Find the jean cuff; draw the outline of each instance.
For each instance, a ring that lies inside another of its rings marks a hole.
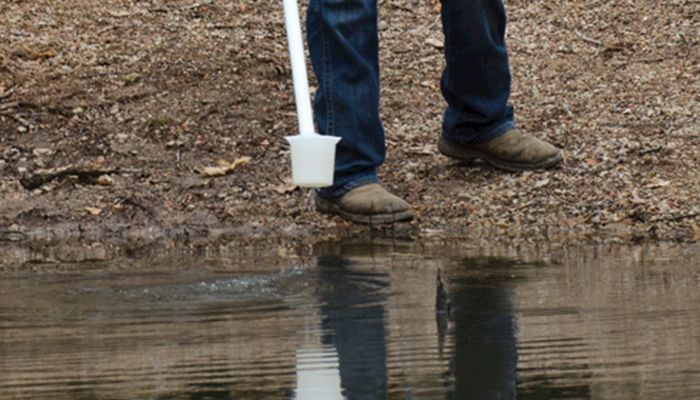
[[[316,189],[319,196],[325,199],[333,199],[338,198],[358,187],[368,184],[380,182],[374,171],[370,174],[364,175],[345,184],[341,186],[335,186],[328,188]]]
[[[468,140],[464,140],[459,137],[452,134],[449,134],[443,130],[442,132],[442,136],[451,141],[461,144],[475,144],[484,143],[494,139],[515,128],[515,123],[509,120],[484,133],[479,134],[476,139]]]

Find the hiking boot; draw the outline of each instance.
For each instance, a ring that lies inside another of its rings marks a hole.
[[[510,171],[519,171],[545,169],[557,165],[563,159],[561,150],[547,142],[524,133],[516,129],[512,129],[502,135],[484,143],[468,144],[461,144],[441,137],[438,144],[439,151],[446,156],[466,161],[470,161],[476,158],[482,159],[494,167]]]
[[[373,183],[360,186],[336,199],[325,199],[316,194],[315,199],[316,206],[319,211],[326,214],[338,215],[349,221],[364,224],[384,224],[414,219],[414,215],[406,201],[390,193],[379,184]]]

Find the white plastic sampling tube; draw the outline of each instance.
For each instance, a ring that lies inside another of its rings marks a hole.
[[[304,49],[297,0],[284,0],[284,10],[290,57],[292,68],[293,81],[299,128],[299,134],[304,135],[311,135],[315,134],[315,130],[313,122],[310,94],[306,67]]]

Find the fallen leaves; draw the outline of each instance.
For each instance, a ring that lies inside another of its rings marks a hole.
[[[670,181],[657,178],[654,178],[651,182],[646,185],[645,186],[645,187],[650,189],[661,188],[666,187],[670,185]]]
[[[107,12],[109,16],[113,17],[114,18],[124,18],[128,17],[132,15],[131,12],[123,10],[108,10]]]
[[[700,228],[697,224],[693,223],[690,223],[690,228],[692,233],[691,240],[695,242],[700,241]]]
[[[53,150],[52,149],[44,148],[35,148],[32,150],[32,154],[37,157],[40,157],[49,156],[53,154]]]
[[[441,49],[445,46],[443,40],[431,37],[429,37],[423,42],[428,45],[433,47],[437,49]]]
[[[103,210],[101,208],[93,207],[85,207],[84,210],[88,212],[90,215],[97,216],[101,214]]]
[[[113,178],[108,175],[99,175],[95,180],[95,184],[102,186],[110,186],[114,185],[115,182]]]
[[[2,100],[9,97],[15,92],[18,87],[19,86],[10,87],[12,88],[7,89],[5,85],[1,80],[0,82],[0,100]]]
[[[217,161],[216,166],[210,166],[201,168],[198,172],[203,176],[208,177],[216,177],[228,175],[232,172],[239,166],[250,162],[252,158],[248,156],[245,156],[238,158],[232,162],[221,160]]]
[[[290,180],[285,180],[283,183],[275,187],[275,191],[279,194],[285,194],[290,193],[298,189],[299,188],[298,186],[293,184]]]
[[[548,178],[544,178],[534,183],[533,188],[537,189],[542,188],[550,184],[550,179]]]

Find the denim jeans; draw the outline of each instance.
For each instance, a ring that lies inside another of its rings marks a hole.
[[[313,68],[319,84],[314,104],[315,119],[320,134],[342,137],[337,149],[334,183],[333,187],[321,189],[318,193],[325,198],[337,197],[363,184],[377,182],[377,169],[385,159],[385,135],[379,115],[380,83],[378,53],[377,0],[310,0],[307,22],[308,39]],[[446,67],[441,80],[442,93],[447,103],[441,134],[448,139],[461,143],[478,143],[497,137],[513,127],[513,109],[508,103],[510,91],[510,73],[505,38],[506,16],[502,0],[442,0],[442,17],[445,46]]]

